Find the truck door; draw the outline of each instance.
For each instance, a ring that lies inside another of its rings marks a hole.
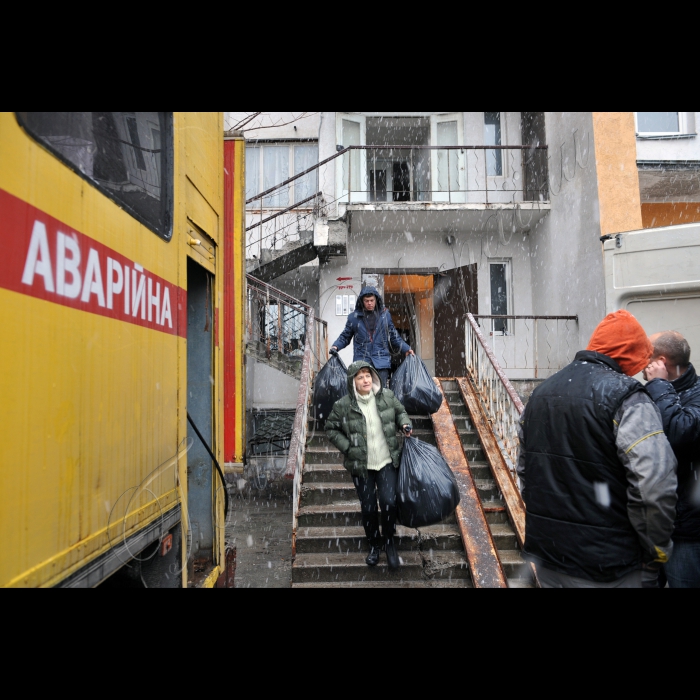
[[[649,335],[666,330],[676,330],[687,339],[695,357],[700,356],[700,224],[695,223],[652,229],[647,229],[620,234],[604,242],[606,293],[606,313],[624,308],[635,316]]]

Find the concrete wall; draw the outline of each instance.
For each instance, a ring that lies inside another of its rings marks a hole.
[[[475,263],[478,267],[479,311],[490,314],[490,283],[488,265],[488,259],[512,260],[512,313],[517,314],[532,314],[530,249],[530,236],[513,236],[508,245],[503,245],[497,236],[464,230],[453,230],[456,241],[452,247],[446,243],[446,234],[439,232],[409,232],[410,238],[403,234],[386,235],[379,232],[352,231],[349,236],[347,262],[332,261],[320,265],[320,317],[328,322],[330,345],[344,329],[347,317],[335,315],[335,293],[360,293],[362,268],[432,268],[449,269]],[[347,365],[352,362],[352,344],[340,353]],[[339,286],[351,286],[352,290],[338,290]],[[466,341],[461,337],[453,340],[462,344]],[[337,277],[349,277],[353,279],[338,281]]]
[[[551,189],[551,212],[533,230],[530,245],[533,312],[538,315],[579,315],[579,347],[584,349],[592,332],[605,314],[605,295],[602,250],[600,242],[600,216],[592,114],[579,112],[545,112],[546,137],[549,148],[549,173]],[[579,155],[574,153],[574,134]]]
[[[316,112],[264,112],[242,127],[246,139],[317,139],[319,131],[320,113]],[[225,112],[224,125],[226,130],[230,129],[252,112]]]
[[[291,409],[296,409],[299,386],[299,381],[271,367],[248,356],[246,368],[246,386],[247,394],[246,405],[247,409],[264,409],[268,408]]]

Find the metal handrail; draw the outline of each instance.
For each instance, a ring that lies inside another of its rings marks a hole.
[[[469,313],[467,316],[468,323],[467,328],[467,333],[471,329],[495,373],[499,379],[503,388],[520,414],[524,411],[524,406],[520,398],[507,377],[501,368],[495,356],[487,344],[473,315]],[[469,361],[472,357],[470,353],[470,348],[468,344],[467,351],[467,365],[468,369],[472,368],[477,369],[481,366],[479,363],[473,363],[471,367]],[[480,381],[479,372],[473,372],[473,377],[476,381]]]
[[[312,309],[307,319],[307,340],[305,349],[298,394],[297,408],[293,426],[284,478],[293,481],[293,527],[292,556],[296,555],[296,536],[301,495],[301,483],[305,459],[305,451],[308,426],[308,409],[311,395],[312,377],[311,367],[312,355],[311,345],[314,327],[314,314]]]

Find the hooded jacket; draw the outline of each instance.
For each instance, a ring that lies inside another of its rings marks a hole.
[[[674,382],[657,378],[647,383],[646,390],[661,412],[664,429],[678,461],[678,495],[677,514],[673,536],[674,540],[700,541],[700,381],[692,364]]]
[[[354,384],[354,377],[362,368],[368,368],[372,374],[376,406],[381,420],[383,432],[394,467],[398,468],[401,450],[396,432],[406,425],[412,426],[409,417],[401,403],[397,400],[392,391],[382,387],[377,372],[368,362],[360,361],[351,365],[348,369],[348,394],[336,402],[325,424],[325,431],[330,441],[344,456],[344,467],[354,476],[367,478],[367,427],[365,417],[358,404]]]
[[[363,361],[368,362],[378,369],[389,369],[391,365],[391,352],[404,354],[411,349],[399,335],[395,328],[389,311],[384,307],[383,300],[377,289],[371,286],[363,288],[357,300],[355,310],[348,316],[345,328],[336,341],[331,344],[341,350],[347,347],[353,340],[353,362]],[[373,313],[377,316],[374,331],[370,332],[367,320],[368,312],[364,309],[363,298],[369,295],[373,295],[378,299]]]

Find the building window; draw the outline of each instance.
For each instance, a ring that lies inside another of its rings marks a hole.
[[[637,134],[672,135],[684,133],[684,113],[676,112],[636,112]]]
[[[484,145],[491,146],[498,146],[502,145],[501,130],[501,112],[484,112]],[[503,176],[502,157],[502,153],[500,149],[486,150],[487,168],[487,176]]]
[[[281,183],[293,176],[306,170],[318,162],[318,145],[314,143],[279,143],[250,145],[246,149],[246,200]],[[313,171],[265,197],[263,201],[263,208],[285,208],[314,195],[318,190],[318,171]],[[247,208],[260,208],[260,199],[249,203]],[[314,202],[310,201],[301,206],[311,208]]]
[[[491,315],[509,315],[509,293],[510,261],[489,262],[490,276],[490,285]],[[492,319],[492,335],[509,335],[509,330],[508,319]]]
[[[117,203],[138,220],[164,239],[169,240],[172,234],[172,113],[164,112],[16,112],[18,121],[29,134],[80,175]]]

